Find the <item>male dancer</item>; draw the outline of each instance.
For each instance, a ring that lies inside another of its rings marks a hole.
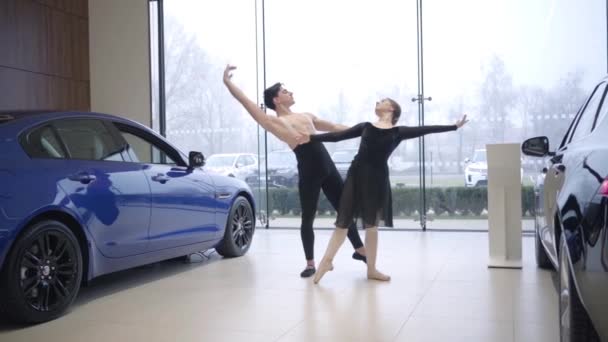
[[[331,132],[343,130],[348,127],[322,120],[309,113],[294,113],[289,109],[294,103],[293,94],[285,89],[279,82],[264,91],[264,102],[267,108],[274,110],[278,116],[267,115],[237,87],[231,81],[231,71],[237,68],[227,64],[223,77],[224,83],[234,98],[238,100],[258,124],[284,142],[294,151],[298,162],[299,182],[299,193],[302,212],[301,237],[308,266],[301,272],[300,277],[310,277],[315,273],[314,250],[314,238],[313,225],[319,196],[321,188],[334,209],[338,209],[343,186],[342,179],[323,144],[314,142],[298,145],[299,138],[313,134],[318,130]],[[348,230],[348,237],[355,249],[352,258],[366,262],[365,249],[354,223]]]

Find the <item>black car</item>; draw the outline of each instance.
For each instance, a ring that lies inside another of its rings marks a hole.
[[[571,123],[569,128],[555,151],[551,151],[548,137],[537,137],[526,140],[522,146],[523,153],[529,156],[548,157],[548,166],[543,170],[544,176],[539,177],[535,188],[536,196],[536,261],[540,268],[555,268],[559,273],[559,305],[560,333],[562,341],[587,341],[608,340],[608,224],[608,120],[607,77],[596,86]]]
[[[268,171],[265,176],[266,164],[265,156],[260,156],[260,170],[259,175],[257,172],[250,174],[245,178],[245,182],[252,187],[264,186],[266,178],[267,177],[269,187],[273,187],[286,188],[284,187],[294,188],[298,186],[299,176],[297,166],[297,161],[294,153],[290,150],[280,150],[276,151],[268,152],[268,161],[267,163]]]

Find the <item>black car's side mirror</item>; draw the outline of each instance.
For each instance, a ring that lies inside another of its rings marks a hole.
[[[192,168],[201,167],[205,165],[205,158],[203,154],[200,152],[192,151],[190,152],[189,153],[189,168]]]
[[[522,153],[528,156],[541,157],[546,156],[550,154],[549,149],[549,140],[545,135],[540,137],[536,137],[525,140],[522,145]]]

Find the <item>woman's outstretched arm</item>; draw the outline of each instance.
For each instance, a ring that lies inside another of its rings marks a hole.
[[[364,123],[361,123],[345,130],[334,132],[329,132],[327,133],[310,135],[310,142],[316,141],[321,142],[335,142],[355,138],[361,136],[364,127]]]

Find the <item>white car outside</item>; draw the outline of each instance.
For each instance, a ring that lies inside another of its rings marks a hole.
[[[237,153],[231,154],[213,154],[206,159],[205,169],[210,172],[243,180],[249,175],[255,172],[258,167],[258,161],[256,155],[253,154]]]
[[[474,151],[473,159],[465,158],[465,187],[483,186],[487,185],[487,169],[488,169],[485,149],[478,149]]]
[[[488,169],[486,149],[475,149],[472,159],[465,159],[465,187],[487,186],[487,173]],[[520,168],[520,177],[523,183],[523,168]]]

